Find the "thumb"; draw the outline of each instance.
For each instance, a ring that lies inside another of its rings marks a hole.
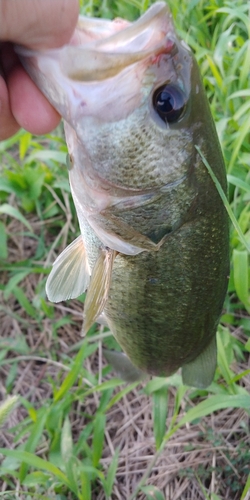
[[[0,0],[0,41],[9,41],[15,43],[24,45],[33,49],[43,49],[59,47],[68,42],[72,35],[77,21],[79,7],[78,0]]]

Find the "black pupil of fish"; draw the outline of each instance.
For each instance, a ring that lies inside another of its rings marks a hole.
[[[153,96],[153,104],[154,108],[162,120],[169,123],[172,123],[179,120],[185,110],[186,102],[185,96],[183,92],[179,87],[172,85],[165,85],[156,90]]]

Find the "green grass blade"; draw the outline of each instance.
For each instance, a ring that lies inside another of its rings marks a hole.
[[[15,218],[25,225],[29,230],[30,231],[33,233],[33,230],[30,224],[27,220],[21,213],[18,209],[6,203],[5,203],[0,206],[0,214],[3,214],[8,215]]]
[[[12,147],[14,145],[19,142],[20,138],[26,133],[23,129],[20,129],[15,135],[5,140],[0,142],[0,153],[1,153]]]
[[[95,417],[93,428],[93,440],[92,444],[93,450],[93,454],[92,458],[93,462],[93,466],[96,467],[99,465],[99,462],[102,455],[104,439],[105,428],[106,418],[104,414],[97,414]]]
[[[247,500],[247,498],[249,498],[248,494],[250,490],[250,475],[249,473],[247,481],[245,485],[244,489],[240,498],[240,500]]]
[[[81,489],[82,499],[85,500],[91,500],[91,480],[88,472],[81,470],[80,475]]]
[[[84,342],[79,352],[75,358],[73,364],[73,366],[68,374],[65,378],[61,386],[54,396],[54,401],[56,402],[58,401],[68,392],[75,382],[83,366],[83,364],[85,357],[86,346],[86,342]]]
[[[130,392],[137,386],[139,382],[135,382],[131,384],[130,384],[113,396],[113,397],[107,405],[106,410],[108,410],[114,405],[118,403],[123,397],[125,395]],[[115,387],[116,387],[120,384],[125,382],[118,379],[113,379],[113,385],[108,383],[112,381],[105,382],[102,384],[105,388],[107,386],[105,385],[112,387],[112,385]],[[101,384],[99,387],[102,389],[102,388]]]
[[[239,178],[236,177],[231,175],[228,175],[227,178],[228,182],[233,185],[237,187],[242,189],[247,192],[250,192],[250,187],[249,183],[245,182]]]
[[[115,479],[117,469],[119,460],[119,449],[116,449],[115,453],[112,458],[108,471],[105,483],[104,484],[105,493],[108,498],[112,496],[111,495]]]
[[[13,290],[16,286],[21,281],[30,273],[30,269],[28,267],[28,269],[17,272],[10,278],[7,284],[4,289],[4,299],[7,300],[8,300],[9,297]]]
[[[242,251],[235,249],[233,251],[233,272],[235,289],[239,298],[244,305],[247,311],[250,312],[249,288],[248,277],[248,256],[245,250]]]
[[[30,453],[34,453],[43,433],[46,420],[47,416],[47,409],[41,416],[41,412],[40,412],[36,414],[37,418],[36,422],[35,423],[32,428],[32,430],[28,439],[25,444],[25,451]],[[28,464],[26,463],[22,463],[20,467],[19,478],[21,483],[22,483],[27,474],[28,468]]]
[[[15,286],[12,291],[14,296],[15,296],[21,306],[26,312],[27,314],[33,318],[37,318],[38,314],[38,311],[33,307],[25,294],[21,288],[17,286]]]
[[[212,170],[209,164],[198,146],[195,146],[202,159],[202,160],[215,184],[219,194],[227,211],[232,223],[236,230],[238,234],[240,240],[250,254],[250,246],[247,241],[234,215],[226,196],[216,176]]]
[[[53,160],[64,165],[66,169],[66,158],[67,154],[66,152],[56,151],[46,150],[42,149],[44,150],[35,150],[26,158],[26,162],[29,163],[35,160],[45,161],[48,160]]]
[[[5,455],[3,456],[11,457],[21,462],[25,462],[32,467],[39,469],[45,470],[55,476],[57,479],[68,487],[70,486],[68,480],[66,476],[63,472],[50,462],[40,458],[33,454],[22,450],[11,450],[3,448],[0,448],[0,454]]]
[[[50,475],[47,473],[46,473],[39,471],[34,471],[27,475],[22,484],[26,486],[37,487],[37,485],[43,485],[46,487],[47,483],[48,485],[48,480],[50,479]],[[45,500],[46,497],[42,499]]]
[[[240,90],[233,93],[228,97],[228,99],[232,99],[238,97],[250,97],[250,89],[242,89],[244,90]]]
[[[164,437],[166,430],[166,421],[168,406],[168,387],[166,386],[158,390],[153,393],[153,424],[155,441],[157,450],[159,449]]]
[[[7,238],[7,234],[5,226],[6,225],[2,222],[0,222],[0,260],[3,259],[7,259],[8,255]]]
[[[78,486],[78,467],[77,460],[76,458],[71,456],[70,458],[69,456],[65,465],[65,470],[68,482],[69,482],[70,487],[71,491],[72,491],[76,492],[78,500],[79,498],[79,494],[78,496],[79,491]]]
[[[248,370],[245,370],[232,378],[230,382],[232,383],[230,384],[232,384],[240,380],[244,377],[247,377],[250,373],[250,369],[246,369]]]
[[[239,132],[234,142],[233,149],[228,168],[228,172],[232,172],[231,171],[238,156],[242,145],[244,140],[249,137],[250,123],[250,116],[248,117],[240,127]]]
[[[178,422],[177,427],[179,428],[187,423],[189,423],[196,419],[199,419],[212,413],[219,410],[227,408],[242,408],[250,411],[250,395],[216,395],[210,397],[198,404],[193,408],[187,411],[186,415]]]
[[[231,393],[236,394],[234,385],[230,386],[234,374],[230,369],[229,363],[227,357],[225,347],[222,340],[220,335],[217,335],[218,360],[218,366],[223,377],[228,385],[228,388]]]
[[[67,463],[69,459],[73,454],[73,442],[71,428],[71,424],[69,419],[68,416],[65,419],[62,429],[61,438],[61,453],[64,463]]]

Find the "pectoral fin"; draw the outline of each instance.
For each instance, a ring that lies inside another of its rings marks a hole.
[[[211,384],[213,380],[214,374],[216,367],[217,359],[217,355],[216,336],[214,336],[207,347],[205,349],[195,360],[187,364],[182,367],[182,378],[185,385],[193,386],[199,388],[205,388]]]
[[[109,289],[110,287],[113,263],[116,253],[114,250],[106,249],[102,249],[94,266],[91,277],[89,286],[84,305],[84,312],[83,335],[87,332],[92,325],[101,315],[105,306],[108,296]]]
[[[105,357],[108,362],[114,369],[117,375],[125,381],[130,383],[141,380],[146,377],[146,374],[139,369],[135,367],[127,356],[122,352],[113,351],[105,349],[103,349],[103,353]]]
[[[58,257],[54,263],[46,284],[46,291],[48,298],[51,302],[60,302],[60,301],[78,297],[80,295],[87,289],[90,277],[90,273],[83,241],[81,234],[77,239],[72,242]]]

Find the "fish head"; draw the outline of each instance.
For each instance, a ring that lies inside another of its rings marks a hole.
[[[192,98],[197,96],[201,86],[193,55],[184,42],[178,39],[168,6],[161,1],[153,5],[143,16],[133,23],[119,19],[111,21],[80,16],[77,26],[69,44],[60,49],[41,51],[19,50],[23,64],[36,83],[66,121],[66,136],[70,155],[79,157],[76,162],[85,171],[98,171],[98,175],[101,179],[119,187],[134,188],[145,188],[174,181],[183,175],[190,152],[190,122],[194,120],[192,115],[196,107],[189,104]],[[153,156],[157,155],[157,165],[146,174],[143,168],[134,168],[134,162],[140,163],[142,157],[141,150],[147,151],[154,146]],[[175,159],[177,154],[176,141],[183,141],[182,156]],[[120,165],[121,157],[130,159],[130,167]],[[167,149],[170,153],[167,160]],[[197,81],[194,86],[194,76]]]

